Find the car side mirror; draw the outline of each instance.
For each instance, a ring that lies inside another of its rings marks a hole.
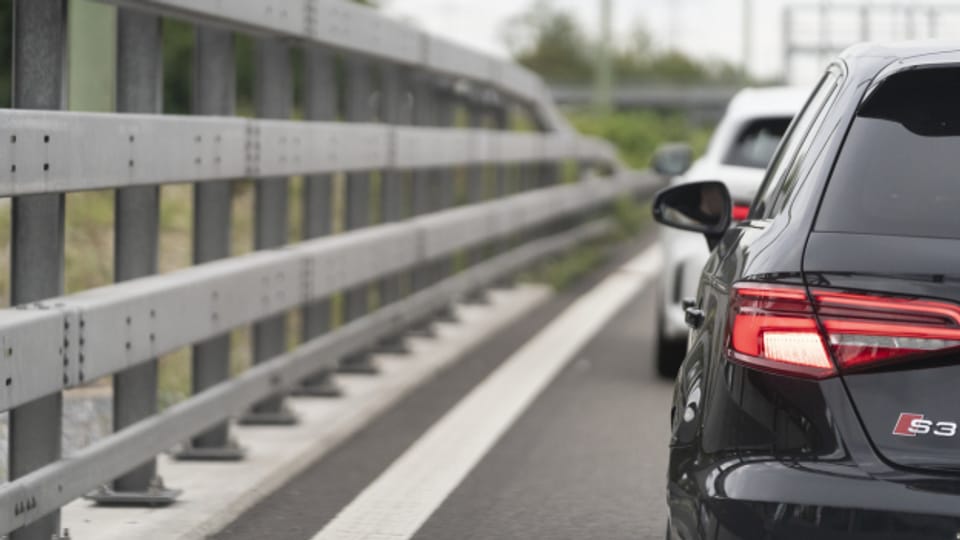
[[[657,222],[670,227],[704,234],[711,249],[717,244],[731,224],[732,218],[732,199],[725,184],[718,181],[705,181],[699,182],[685,183],[663,189],[656,194],[653,205],[653,216]]]
[[[658,174],[665,177],[672,177],[681,175],[687,172],[690,168],[693,162],[693,151],[691,146],[685,143],[671,143],[660,146],[656,151],[652,160],[652,168]]]

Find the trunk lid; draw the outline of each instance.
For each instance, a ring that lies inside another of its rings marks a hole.
[[[949,341],[934,345],[938,349],[910,353],[858,369],[844,370],[841,375],[864,427],[875,447],[887,460],[903,466],[944,471],[960,471],[960,350]],[[879,298],[912,299],[937,305],[960,305],[960,240],[839,233],[814,233],[809,238],[804,264],[805,281],[812,290],[836,290],[868,294]],[[911,312],[903,311],[893,316],[909,328],[916,322]],[[818,307],[818,316],[822,323],[826,315]]]

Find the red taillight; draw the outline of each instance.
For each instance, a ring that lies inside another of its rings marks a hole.
[[[837,372],[829,352],[843,371],[861,370],[892,360],[935,351],[960,347],[960,306],[941,302],[820,290],[812,290],[812,305],[805,289],[798,287],[761,285],[745,283],[735,286],[732,304],[732,319],[729,345],[731,359],[763,369],[816,378],[831,377]],[[820,324],[827,335],[822,335]]]
[[[861,369],[888,360],[929,352],[960,347],[960,306],[936,301],[813,290],[818,314],[829,338],[830,347],[838,363],[844,370]]]
[[[750,209],[750,205],[734,205],[732,211],[732,219],[735,221],[742,221],[747,219],[749,215]]]
[[[836,371],[819,331],[805,290],[801,288],[740,284],[734,289],[730,343],[731,358],[736,361],[762,369],[815,378],[825,378],[835,375]]]

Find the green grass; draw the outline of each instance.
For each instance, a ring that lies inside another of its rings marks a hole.
[[[622,159],[632,167],[642,169],[648,168],[653,154],[660,145],[669,142],[687,142],[693,147],[696,155],[703,154],[713,128],[693,125],[680,115],[659,113],[647,111],[635,111],[603,114],[584,112],[571,113],[570,118],[577,129],[586,134],[604,138],[614,143],[618,148]]]
[[[574,285],[582,278],[608,261],[615,246],[635,236],[652,224],[652,216],[648,202],[638,202],[633,199],[624,197],[617,200],[609,214],[614,221],[615,227],[611,234],[580,246],[563,254],[548,259],[519,277],[523,280],[546,284],[556,290],[564,290]]]

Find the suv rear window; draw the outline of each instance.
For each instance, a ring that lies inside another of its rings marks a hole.
[[[790,117],[769,118],[754,120],[743,127],[725,161],[727,165],[764,169],[768,166],[779,144],[791,121]]]
[[[960,68],[930,68],[905,72],[892,76],[868,98],[855,118],[826,191],[816,225],[816,231],[841,232],[923,237],[960,238],[960,96]]]

